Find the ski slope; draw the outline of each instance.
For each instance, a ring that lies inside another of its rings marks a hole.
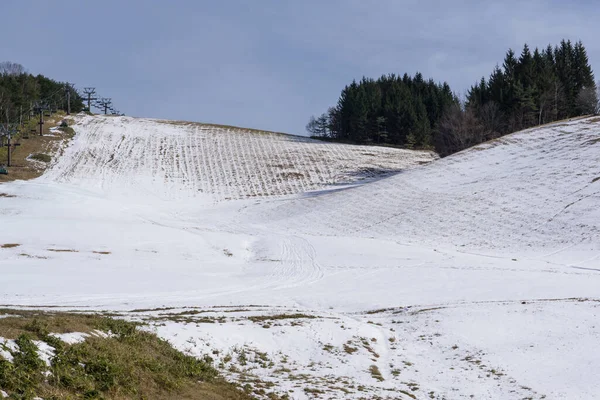
[[[554,125],[550,128],[526,131],[489,142],[424,167],[352,190],[314,198],[289,201],[256,216],[257,220],[284,220],[291,231],[309,234],[344,235],[367,237],[393,238],[409,243],[432,244],[443,243],[484,251],[499,249],[521,250],[546,248],[553,250],[570,247],[597,251],[600,241],[598,197],[600,192],[600,159],[598,131],[594,123],[584,121]],[[302,219],[288,217],[291,213],[304,215]]]
[[[144,119],[78,116],[75,139],[53,166],[38,180],[0,185],[0,244],[20,245],[0,249],[0,304],[120,312],[126,317],[146,321],[152,329],[184,351],[200,356],[208,353],[227,376],[241,382],[250,381],[255,389],[289,394],[290,398],[513,399],[600,399],[595,371],[599,368],[600,244],[600,122],[592,117],[519,132],[437,161],[432,153],[326,143],[285,135],[214,126]]]
[[[320,189],[329,185],[349,183],[399,171],[432,161],[436,155],[431,152],[326,143],[302,137],[237,128],[179,122],[117,117],[83,117],[78,124],[78,139],[65,156],[45,177],[45,181],[75,184],[88,189],[99,189],[104,193],[110,192],[153,195],[165,199],[200,197],[216,202],[226,200],[295,194]]]

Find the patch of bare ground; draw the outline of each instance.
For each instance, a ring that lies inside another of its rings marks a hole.
[[[53,252],[57,252],[64,253],[62,252],[77,253],[78,251],[79,250],[69,249],[47,249],[47,251]]]
[[[316,318],[316,316],[304,314],[297,313],[295,314],[285,314],[271,315],[251,316],[247,318],[253,322],[260,322],[276,320],[295,319],[312,319]]]
[[[19,256],[23,257],[39,259],[47,259],[47,257],[42,256],[38,256],[32,255],[25,253],[20,253]]]
[[[18,180],[28,180],[36,178],[42,175],[46,168],[50,165],[50,161],[56,153],[61,151],[63,144],[74,136],[74,132],[72,128],[66,127],[50,132],[50,129],[56,126],[59,122],[63,120],[64,114],[57,114],[46,119],[42,131],[44,136],[40,136],[36,121],[32,121],[25,125],[21,132],[12,141],[20,146],[13,147],[11,154],[11,166],[7,167],[8,175],[0,175],[0,183]],[[7,146],[0,148],[0,165],[4,165],[7,160]]]

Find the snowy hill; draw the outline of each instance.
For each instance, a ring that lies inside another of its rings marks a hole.
[[[265,220],[282,219],[291,231],[315,234],[392,238],[408,243],[448,244],[487,251],[505,248],[527,250],[573,248],[600,251],[600,210],[599,206],[600,186],[600,136],[597,119],[567,122],[539,129],[533,129],[507,136],[462,152],[427,166],[360,187],[319,197],[289,201],[256,217]],[[302,219],[295,218],[301,212]]]
[[[0,302],[7,305],[117,311],[144,322],[181,349],[196,355],[210,354],[228,377],[295,398],[514,399],[594,399],[600,391],[594,371],[600,367],[600,324],[600,122],[593,118],[561,123],[517,133],[440,160],[426,152],[324,143],[290,136],[205,125],[130,118],[79,117],[74,141],[52,168],[38,180],[0,185],[1,244],[13,244],[0,249]]]
[[[69,183],[88,188],[100,188],[104,192],[146,193],[165,198],[187,198],[202,195],[215,201],[266,196],[295,194],[322,188],[327,185],[352,182],[406,169],[430,162],[436,157],[433,153],[389,148],[360,146],[326,143],[302,137],[237,128],[179,122],[117,117],[83,117],[78,124],[78,139],[63,158],[45,177],[45,181]]]

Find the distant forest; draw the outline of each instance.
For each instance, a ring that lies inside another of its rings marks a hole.
[[[319,117],[311,117],[306,130],[315,137],[336,141],[352,143],[397,145],[409,148],[435,149],[440,155],[445,156],[485,141],[526,128],[567,118],[598,113],[598,95],[593,72],[584,46],[581,41],[575,44],[564,40],[559,45],[541,50],[537,48],[532,52],[526,43],[519,57],[510,49],[506,54],[502,67],[496,66],[488,79],[483,78],[469,90],[465,100],[455,95],[447,83],[436,83],[433,79],[425,80],[419,72],[413,77],[406,74],[402,76],[386,75],[376,80],[364,78],[359,82],[354,81],[343,89],[337,104]]]
[[[10,62],[0,62],[0,123],[18,123],[29,116],[36,104],[43,104],[53,110],[67,110],[66,98],[67,83],[54,80],[41,75],[34,76],[28,73],[22,65]],[[71,90],[71,112],[81,112],[84,108],[83,100],[75,90]]]

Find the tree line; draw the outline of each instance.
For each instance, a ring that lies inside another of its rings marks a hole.
[[[66,95],[67,83],[54,80],[41,75],[33,75],[27,72],[22,65],[10,62],[0,62],[0,123],[19,123],[22,119],[29,116],[36,104],[43,104],[54,110],[67,110],[67,99]],[[71,90],[71,112],[81,112],[84,108],[83,99],[75,90]]]
[[[447,83],[438,84],[431,80],[425,81],[419,72],[412,78],[405,74],[402,78],[394,75],[383,76],[377,80],[364,78],[345,87],[336,105],[317,118],[311,117],[306,129],[314,136],[353,143],[369,143],[398,145],[411,148],[434,148],[440,155],[445,156],[485,141],[526,128],[576,116],[599,113],[597,89],[585,47],[581,41],[574,44],[563,39],[559,45],[541,50],[537,48],[532,52],[526,43],[518,57],[513,50],[508,50],[501,67],[496,66],[488,79],[483,78],[470,88],[465,99],[461,99],[453,93]]]
[[[306,129],[313,135],[339,141],[354,143],[365,143],[388,144],[411,147],[427,147],[433,145],[433,129],[447,108],[458,102],[447,83],[439,84],[430,79],[425,81],[421,73],[416,73],[414,77],[405,74],[401,77],[394,74],[383,76],[376,80],[364,78],[359,82],[354,81],[343,89],[337,105],[318,117],[311,117]]]

